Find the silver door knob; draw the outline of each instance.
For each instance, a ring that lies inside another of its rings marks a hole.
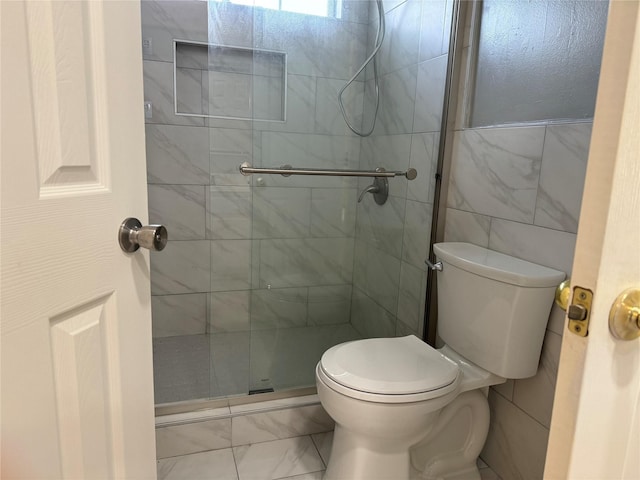
[[[141,247],[154,251],[160,251],[164,249],[167,243],[168,237],[167,229],[162,225],[153,225],[143,226],[138,219],[130,217],[125,219],[119,228],[118,235],[119,243],[123,251],[129,253],[134,252]]]

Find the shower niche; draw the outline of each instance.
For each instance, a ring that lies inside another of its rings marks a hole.
[[[175,115],[226,119],[280,122],[286,121],[287,63],[286,53],[260,49],[219,45],[174,39],[174,103]]]

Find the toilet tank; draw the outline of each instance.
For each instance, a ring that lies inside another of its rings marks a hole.
[[[447,242],[434,244],[434,251],[438,260],[443,263],[443,269],[437,273],[438,307],[438,332],[443,341],[461,355],[484,369],[505,378],[526,378],[536,374],[547,322],[554,298],[555,288],[566,277],[563,272],[522,260],[467,243]]]

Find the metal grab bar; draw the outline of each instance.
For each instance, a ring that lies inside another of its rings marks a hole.
[[[245,176],[248,176],[255,173],[270,174],[279,174],[286,177],[293,175],[341,176],[362,177],[390,177],[403,176],[410,180],[417,178],[417,169],[411,168],[406,171],[386,171],[381,168],[375,171],[367,170],[318,169],[304,168],[294,168],[289,165],[284,165],[278,168],[273,168],[253,167],[249,162],[243,162],[239,167],[240,173]]]

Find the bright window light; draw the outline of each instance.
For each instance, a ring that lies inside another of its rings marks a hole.
[[[218,2],[228,2],[234,4],[278,10],[309,15],[328,17],[340,17],[340,11],[341,0],[214,0]]]

